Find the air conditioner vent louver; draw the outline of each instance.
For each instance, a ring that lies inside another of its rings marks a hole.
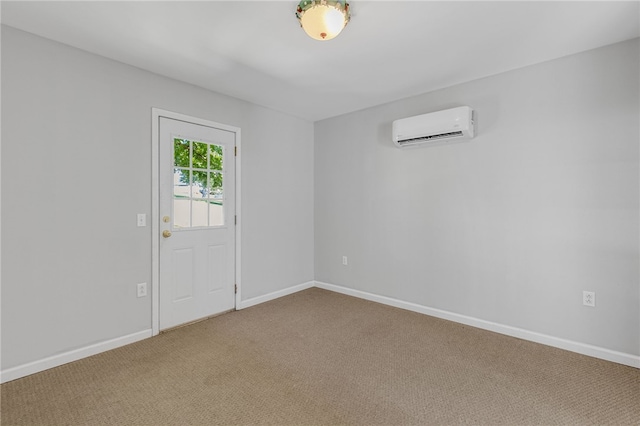
[[[396,120],[392,123],[392,131],[393,141],[395,145],[401,148],[405,148],[422,145],[427,146],[432,146],[464,141],[474,137],[474,112],[469,106],[464,106]]]
[[[457,131],[455,132],[451,132],[434,135],[424,136],[415,138],[405,139],[401,139],[397,142],[402,145],[419,143],[425,141],[433,140],[438,139],[446,139],[454,137],[463,137],[463,131]]]

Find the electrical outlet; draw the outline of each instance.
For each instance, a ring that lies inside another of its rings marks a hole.
[[[137,226],[140,227],[145,227],[146,225],[146,214],[137,214]]]
[[[147,296],[147,283],[138,283],[137,286],[137,296],[138,298]]]
[[[348,265],[348,261],[347,256],[342,256],[342,264],[344,265]]]
[[[587,291],[583,291],[583,305],[593,307],[595,307],[595,292]]]

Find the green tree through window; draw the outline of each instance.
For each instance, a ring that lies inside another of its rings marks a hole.
[[[191,184],[200,186],[206,193],[211,193],[222,189],[223,181],[223,150],[222,146],[176,138],[174,141],[174,162],[176,167],[180,168],[191,169],[192,179],[190,183],[190,174],[188,170],[181,170],[180,177],[180,183],[187,185]]]

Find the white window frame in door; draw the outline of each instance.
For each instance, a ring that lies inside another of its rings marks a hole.
[[[235,231],[235,282],[236,286],[235,303],[236,308],[240,306],[241,296],[241,193],[241,156],[241,128],[227,125],[208,120],[156,108],[152,108],[152,180],[151,184],[152,194],[152,209],[151,213],[152,235],[152,263],[151,286],[152,312],[152,336],[159,334],[159,292],[160,258],[159,232],[160,226],[160,188],[159,181],[160,177],[159,150],[160,139],[159,126],[161,117],[207,126],[235,133],[235,198],[236,202],[235,209],[236,220]]]

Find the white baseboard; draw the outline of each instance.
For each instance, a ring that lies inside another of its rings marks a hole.
[[[317,282],[313,281],[308,282],[304,283],[264,295],[241,301],[236,306],[237,310],[243,309],[262,303],[295,293],[315,286]]]
[[[71,362],[113,349],[148,338],[152,336],[152,330],[150,329],[109,340],[42,359],[18,366],[7,369],[0,372],[0,383],[4,383]]]
[[[583,343],[568,340],[531,331],[488,321],[451,312],[428,307],[366,292],[326,283],[316,281],[314,286],[324,289],[391,306],[432,316],[510,336],[570,351],[605,360],[633,367],[640,368],[640,356],[615,351]]]
[[[311,281],[240,302],[236,309],[242,309],[295,293],[312,287],[316,287],[399,308],[447,320],[554,347],[613,362],[633,367],[640,368],[640,356],[624,353],[526,330],[438,309],[428,307],[388,297],[317,281]],[[152,329],[146,330],[102,342],[7,369],[0,372],[0,384],[23,377],[116,348],[148,338],[152,336]]]
[[[4,383],[10,381],[78,360],[148,338],[153,336],[152,329],[143,331],[120,337],[63,353],[0,371],[0,383]],[[242,301],[236,308],[243,309],[313,287],[315,286],[315,281],[310,281],[305,283],[294,286],[261,296]]]

